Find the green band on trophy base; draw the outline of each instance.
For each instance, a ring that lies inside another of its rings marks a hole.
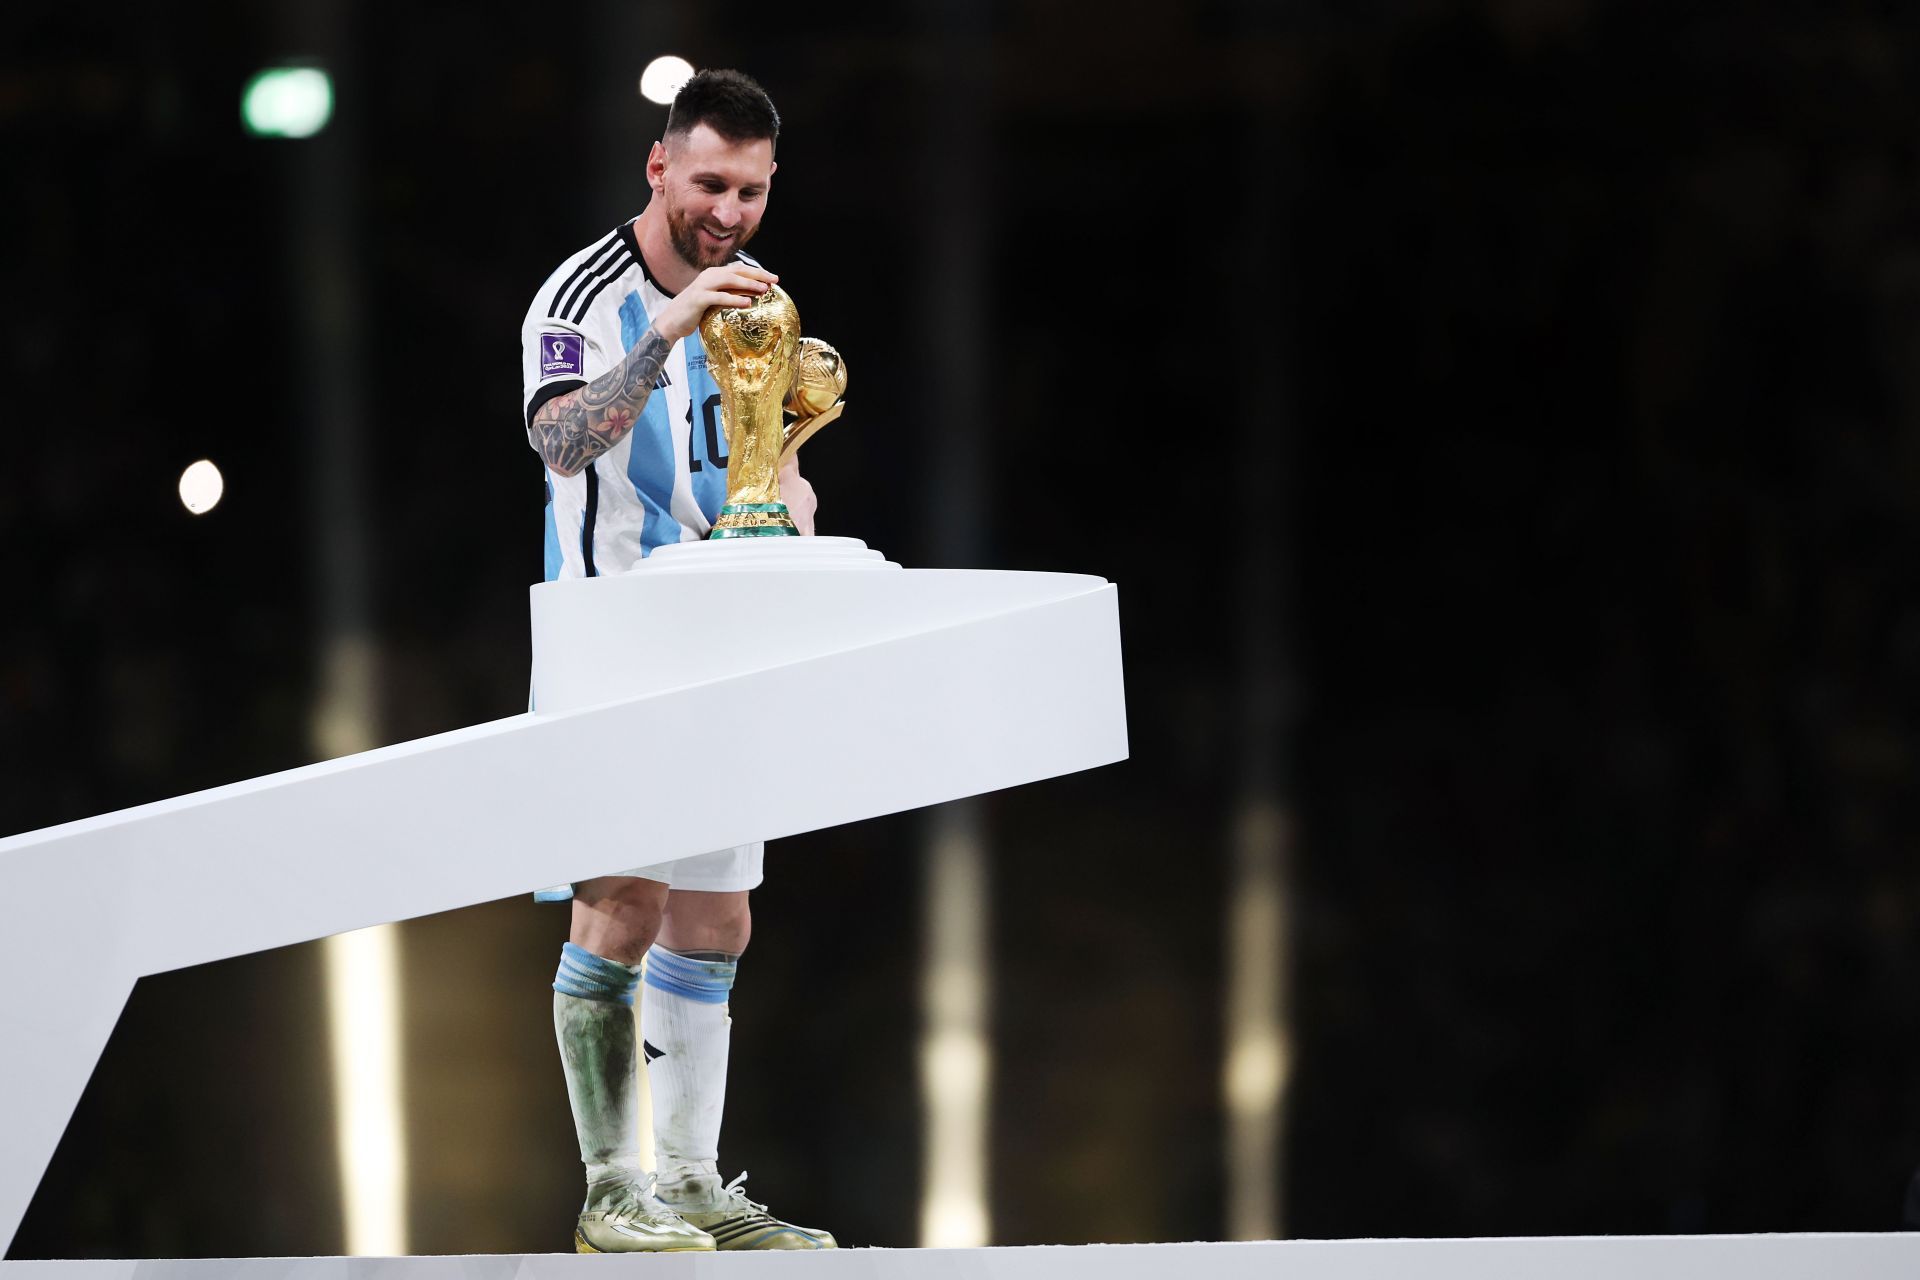
[[[723,539],[744,537],[797,536],[798,531],[784,502],[728,504],[722,507],[709,535],[709,539]]]

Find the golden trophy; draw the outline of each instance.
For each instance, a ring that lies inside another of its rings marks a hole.
[[[714,307],[703,317],[699,329],[710,372],[718,385],[729,454],[727,496],[709,536],[714,539],[796,535],[798,531],[779,493],[779,469],[801,444],[842,413],[847,370],[837,351],[823,341],[802,337],[797,309],[786,292],[776,286],[747,308]]]

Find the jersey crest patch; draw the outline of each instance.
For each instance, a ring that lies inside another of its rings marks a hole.
[[[541,355],[541,375],[543,379],[563,374],[583,377],[582,342],[580,334],[563,332],[545,332],[540,335]]]

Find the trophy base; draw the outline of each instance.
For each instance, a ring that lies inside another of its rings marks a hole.
[[[800,536],[785,503],[730,503],[722,507],[709,535],[709,539]]]
[[[768,537],[717,541],[709,539],[693,540],[661,546],[629,571],[634,574],[733,572],[761,572],[899,570],[900,566],[857,539],[842,536]]]

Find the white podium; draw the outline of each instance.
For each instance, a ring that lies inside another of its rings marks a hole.
[[[0,1240],[10,1238],[137,976],[454,908],[631,866],[940,802],[1123,759],[1127,751],[1115,588],[1078,575],[902,570],[847,539],[666,547],[628,576],[540,585],[532,593],[538,715],[534,713],[0,841]],[[1696,1280],[1905,1280],[1920,1273],[1920,1235],[1813,1235],[1343,1241],[618,1257],[572,1256],[0,1262],[0,1280],[558,1280],[634,1271],[665,1280],[780,1274],[925,1280],[1148,1280],[1152,1277],[1459,1280]],[[83,891],[92,949],[69,945],[75,888]],[[626,833],[642,808],[655,835],[643,852]],[[50,955],[60,957],[58,985],[45,981]]]
[[[0,1241],[10,1241],[129,992],[140,976],[460,907],[631,867],[955,799],[1124,759],[1127,746],[1115,588],[1087,575],[899,569],[852,539],[757,539],[663,548],[629,575],[536,585],[532,592],[536,712],[0,840]],[[83,909],[91,945],[75,947],[73,917]],[[647,813],[648,847],[635,847],[633,816]]]

